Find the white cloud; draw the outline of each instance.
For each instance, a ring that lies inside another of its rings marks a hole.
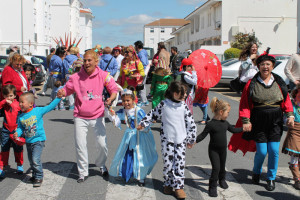
[[[115,19],[109,20],[109,22],[108,23],[112,25],[117,26],[129,24],[137,24],[141,25],[146,24],[155,20],[156,19],[152,17],[144,14],[140,14],[142,15],[129,16],[131,17],[120,19]]]
[[[86,4],[89,6],[93,6],[102,7],[106,5],[106,1],[104,0],[85,0]]]
[[[136,35],[136,34],[144,32],[143,31],[143,26],[141,25],[130,25],[132,26],[127,26],[122,29],[121,32],[126,35]]]
[[[93,28],[99,28],[103,27],[103,22],[99,20],[94,20],[93,23]]]
[[[178,2],[182,4],[195,5],[199,5],[201,2],[201,4],[206,1],[208,0],[177,0]]]

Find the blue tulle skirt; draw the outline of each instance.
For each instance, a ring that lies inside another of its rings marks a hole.
[[[119,176],[124,178],[128,182],[131,177],[132,177],[138,180],[144,180],[148,174],[150,174],[153,168],[157,161],[158,156],[153,135],[151,131],[147,132],[139,131],[138,136],[139,134],[139,142],[137,142],[137,133],[136,129],[127,128],[125,132],[121,142],[117,150],[109,170],[109,175],[115,177]]]

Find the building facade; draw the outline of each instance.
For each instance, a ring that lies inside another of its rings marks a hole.
[[[159,19],[144,26],[144,46],[147,47],[153,48],[155,53],[157,50],[157,44],[160,42],[164,42],[168,40],[172,37],[171,33],[178,28],[190,22],[183,19]]]
[[[259,50],[262,53],[267,47],[271,47],[271,53],[276,54],[290,54],[296,51],[295,43],[297,42],[297,0],[217,0],[208,0],[208,1],[185,17],[184,19],[191,21],[190,25],[181,27],[171,34],[175,37],[171,40],[174,40],[179,50],[184,51],[187,49],[195,50],[200,48],[210,50],[218,55],[222,55],[225,50],[230,48],[230,44],[234,39],[234,35],[238,33],[238,32],[249,33],[255,32],[256,36],[262,44]]]
[[[57,38],[62,37],[64,41],[65,34],[72,33],[73,37],[80,39],[82,37],[86,46],[79,46],[83,50],[92,47],[92,36],[91,31],[85,31],[92,29],[92,21],[93,17],[90,9],[88,9],[90,14],[86,15],[81,15],[80,10],[85,10],[79,0],[23,0],[23,15],[21,15],[21,0],[9,0],[11,1],[0,2],[0,15],[1,19],[8,19],[6,20],[1,20],[0,33],[0,55],[6,55],[8,47],[11,45],[15,45],[20,47],[20,53],[26,54],[39,55],[49,55],[49,49],[56,46],[56,44],[52,38]],[[23,49],[22,46],[22,38],[21,23],[23,17]],[[80,23],[82,17],[84,21],[88,21],[88,23]],[[83,28],[84,24],[88,27]],[[80,31],[85,30],[84,33]]]

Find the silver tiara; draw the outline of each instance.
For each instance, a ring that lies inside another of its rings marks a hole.
[[[126,95],[132,95],[133,94],[132,90],[127,89],[123,89],[122,93],[121,91],[121,96]]]

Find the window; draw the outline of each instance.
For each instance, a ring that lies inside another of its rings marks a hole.
[[[202,16],[201,19],[201,29],[204,29],[204,16]]]
[[[165,33],[165,29],[163,28],[161,28],[161,33]]]
[[[208,22],[207,26],[210,27],[211,25],[211,13],[208,13]]]
[[[150,33],[154,33],[154,28],[150,28]]]
[[[195,31],[198,32],[199,32],[200,22],[200,16],[196,16],[195,21]]]

